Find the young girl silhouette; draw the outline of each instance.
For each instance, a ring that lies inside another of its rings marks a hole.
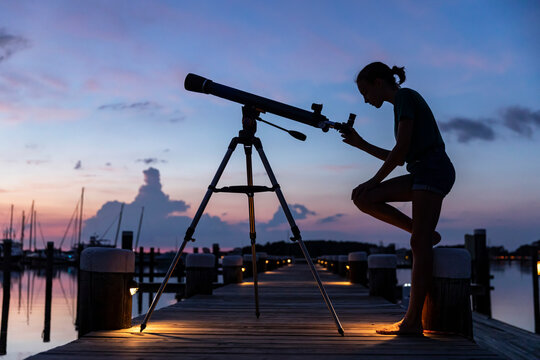
[[[413,255],[413,261],[410,300],[407,312],[401,322],[376,330],[381,334],[422,334],[422,310],[427,291],[432,279],[432,246],[440,242],[441,236],[436,230],[443,199],[452,188],[455,178],[454,168],[445,151],[445,146],[430,108],[419,93],[411,89],[399,87],[405,80],[405,72],[403,67],[390,67],[380,62],[374,62],[363,68],[357,76],[356,83],[361,94],[366,102],[379,109],[385,101],[394,105],[394,134],[397,142],[392,150],[385,150],[367,142],[354,130],[342,133],[343,141],[380,159],[384,162],[378,172],[369,180],[356,187],[352,192],[351,199],[361,211],[381,220],[411,233],[410,243]],[[390,202],[405,202],[412,201],[412,218],[388,204]],[[409,174],[383,181],[394,169],[405,163]],[[400,79],[396,82],[395,74]]]

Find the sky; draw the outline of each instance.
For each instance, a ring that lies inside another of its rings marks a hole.
[[[241,105],[218,97],[185,91],[183,83],[187,73],[195,73],[222,84],[310,111],[311,103],[323,103],[322,113],[332,121],[345,122],[351,113],[357,114],[355,129],[368,141],[386,149],[394,147],[392,104],[376,109],[365,103],[353,82],[359,70],[373,60],[406,67],[406,86],[420,92],[432,109],[457,172],[456,185],[444,201],[438,228],[446,245],[462,244],[464,235],[478,228],[486,228],[489,245],[511,249],[540,239],[540,163],[537,159],[540,149],[540,46],[539,1],[196,1],[0,1],[0,161],[3,171],[0,181],[0,224],[4,233],[8,229],[13,204],[15,237],[20,239],[23,210],[27,216],[34,200],[38,225],[38,248],[47,240],[68,249],[74,238],[68,224],[85,187],[83,241],[94,235],[114,240],[121,203],[126,204],[120,229],[137,232],[141,212],[144,207],[139,246],[173,249],[180,243],[231,141],[241,128]],[[260,116],[283,127],[307,134],[305,143],[260,122],[257,133],[304,239],[350,240],[407,247],[410,235],[359,212],[349,199],[352,189],[372,177],[381,165],[381,161],[343,143],[335,130],[327,132],[271,113]],[[205,247],[217,242],[224,248],[250,245],[246,195],[214,193],[196,230],[194,246]],[[257,243],[286,240],[290,230],[274,193],[256,194]],[[246,184],[245,157],[240,146],[232,156],[218,186]],[[256,153],[253,157],[254,183],[260,185],[271,184]],[[395,204],[410,215],[410,204]],[[405,174],[406,170],[398,168],[389,177]]]

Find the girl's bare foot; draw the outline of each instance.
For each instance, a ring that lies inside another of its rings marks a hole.
[[[434,246],[438,244],[441,240],[441,235],[436,231],[435,230],[432,241],[432,246]]]
[[[417,327],[411,327],[403,324],[403,320],[398,322],[391,325],[380,328],[375,331],[379,334],[386,335],[407,335],[422,336],[423,330],[421,326]]]

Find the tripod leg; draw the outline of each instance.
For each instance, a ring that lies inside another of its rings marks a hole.
[[[146,325],[152,314],[180,258],[187,243],[191,240],[199,221],[222,174],[228,162],[238,143],[238,138],[233,138],[223,159],[198,209],[198,210],[186,232],[184,240],[168,270],[155,296],[149,309],[146,314],[144,319],[140,327],[140,333],[146,328]]]
[[[338,317],[317,272],[305,245],[301,237],[300,232],[296,224],[281,190],[264,152],[259,138],[255,138],[254,144],[259,154],[263,164],[283,210],[293,233],[293,238],[290,240],[296,240],[299,244],[302,252],[309,266],[313,276],[317,283],[320,292],[334,320],[339,333],[343,336],[344,332]]]
[[[254,199],[254,193],[248,193],[249,220],[250,232],[251,245],[252,259],[252,269],[254,286],[255,308],[255,314],[258,319],[260,315],[259,305],[258,288],[258,280],[256,250],[255,246],[256,242],[255,220]],[[246,153],[247,183],[248,186],[253,186],[252,165],[252,145],[244,145],[245,155]]]

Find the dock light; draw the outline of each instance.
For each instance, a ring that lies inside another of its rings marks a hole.
[[[349,270],[350,268],[350,266],[348,265],[346,265],[346,269]]]
[[[242,272],[245,272],[247,270],[243,267],[241,268]]]
[[[537,275],[540,276],[540,261],[537,261]]]
[[[129,288],[130,294],[131,296],[135,295],[138,291],[139,290],[139,286],[137,282],[136,281],[132,279],[129,283]]]
[[[266,260],[265,263],[268,264],[269,262],[269,260]]]
[[[287,262],[290,263],[291,263],[291,259],[288,259]]]

